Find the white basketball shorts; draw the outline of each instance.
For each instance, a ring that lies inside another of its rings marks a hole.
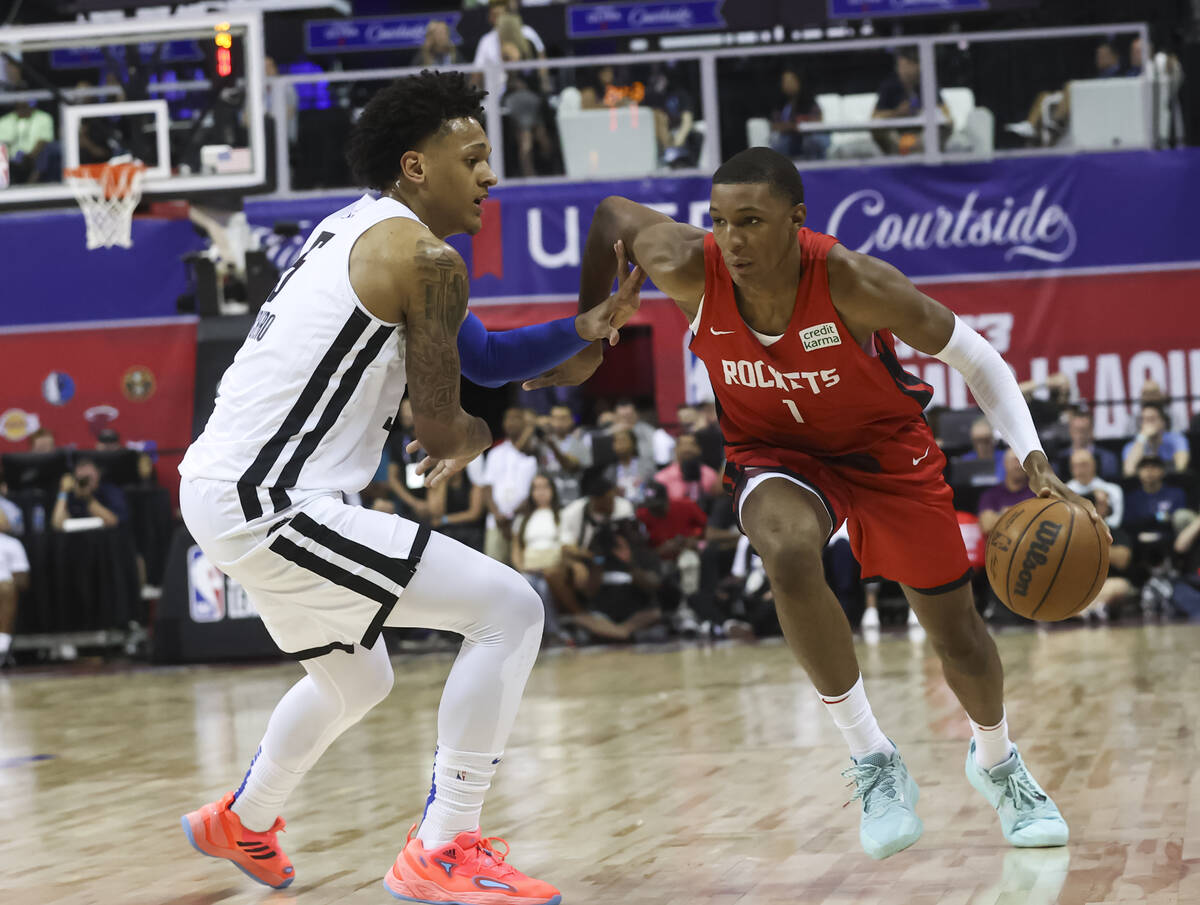
[[[19,539],[8,534],[0,533],[0,568],[7,572],[10,576],[17,573],[26,573],[30,572],[30,566],[24,546]]]
[[[181,511],[189,531],[213,564],[244,587],[270,634],[282,651],[299,660],[338,650],[352,651],[355,644],[372,647],[404,588],[415,571],[430,535],[429,528],[398,516],[345,504],[338,492],[321,492],[302,498],[295,491],[289,494],[295,501],[290,508],[246,523],[234,482],[184,478],[180,486]]]

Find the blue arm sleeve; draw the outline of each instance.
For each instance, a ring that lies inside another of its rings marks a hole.
[[[580,338],[575,327],[574,316],[505,331],[489,332],[478,317],[469,311],[458,335],[458,348],[463,375],[476,384],[496,388],[510,382],[533,378],[558,365],[582,351],[591,343]]]

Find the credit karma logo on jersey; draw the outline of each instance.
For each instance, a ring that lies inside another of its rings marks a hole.
[[[1064,262],[1074,254],[1078,244],[1076,228],[1066,210],[1059,204],[1046,202],[1049,187],[1042,185],[1025,201],[1011,195],[991,206],[979,206],[980,191],[970,191],[956,210],[941,204],[929,210],[897,210],[890,208],[888,198],[877,189],[863,189],[846,196],[833,209],[826,230],[860,253],[885,252],[899,248],[909,251],[978,247],[1004,248],[1004,261],[1011,261],[1019,257],[1054,263]]]
[[[210,562],[200,547],[193,545],[187,551],[189,614],[194,623],[210,623],[230,619],[258,618],[258,614],[243,587],[237,582],[229,578]]]

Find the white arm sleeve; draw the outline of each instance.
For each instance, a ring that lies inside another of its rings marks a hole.
[[[971,391],[988,420],[1013,450],[1023,464],[1031,451],[1041,451],[1042,447],[1026,402],[1011,371],[999,354],[980,334],[955,315],[955,326],[951,337],[946,345],[935,357],[958,370],[964,377]]]

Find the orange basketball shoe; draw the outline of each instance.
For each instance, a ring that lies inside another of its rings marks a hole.
[[[397,899],[433,905],[559,905],[561,898],[559,891],[547,883],[528,877],[506,863],[508,844],[496,837],[484,839],[479,831],[460,833],[452,843],[428,850],[415,835],[417,825],[413,825],[403,848],[384,880],[385,887]],[[496,842],[503,846],[503,852],[495,851]]]
[[[277,889],[285,888],[294,881],[294,867],[278,845],[276,834],[285,828],[285,821],[279,816],[267,832],[254,832],[243,827],[239,817],[230,809],[235,793],[231,792],[217,802],[208,804],[182,817],[181,823],[189,842],[200,852],[211,857],[228,859],[243,872],[258,882]]]

